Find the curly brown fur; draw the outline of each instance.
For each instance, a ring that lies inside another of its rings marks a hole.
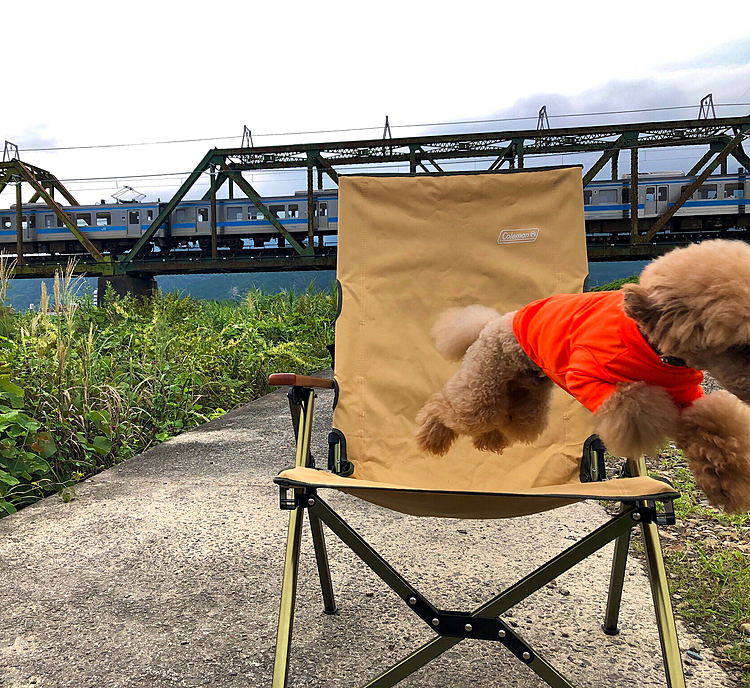
[[[714,240],[674,250],[647,265],[641,274],[639,284],[625,285],[625,313],[637,321],[649,342],[665,354],[683,358],[692,366],[708,354],[750,345],[750,318],[737,316],[750,310],[750,245],[740,241]]]
[[[728,391],[718,391],[694,402],[692,406],[684,410],[681,416],[675,440],[690,462],[690,468],[698,485],[705,493],[712,504],[722,507],[729,513],[742,513],[750,510],[750,409]]]
[[[528,357],[517,342],[512,329],[512,312],[490,320],[467,349],[461,367],[445,384],[442,391],[432,396],[417,416],[417,445],[424,451],[439,454],[445,453],[457,434],[471,435],[478,449],[500,452],[513,441],[531,442],[538,437],[546,426],[546,416],[553,385]]]
[[[692,366],[699,369],[708,370],[720,385],[746,403],[750,403],[750,346],[733,346],[724,351],[713,351],[705,355],[705,360],[699,360]]]
[[[487,324],[493,320],[501,317],[497,311],[491,308],[480,305],[473,305],[463,308],[452,308],[447,310],[440,315],[432,329],[432,334],[435,341],[436,348],[441,355],[448,360],[459,361],[465,354],[470,345],[475,342],[481,332]]]
[[[444,424],[442,419],[451,415],[451,409],[442,391],[431,396],[420,411],[416,419],[417,428],[416,437],[418,446],[422,449],[437,455],[444,455],[449,449],[457,437],[456,433]]]
[[[611,453],[623,456],[636,457],[652,451],[666,442],[667,436],[673,436],[677,425],[679,411],[671,396],[663,388],[650,385],[644,382],[618,384],[616,389],[599,408],[595,414],[595,430]]]
[[[485,433],[474,436],[472,442],[474,447],[481,451],[492,451],[498,453],[502,453],[504,449],[511,445],[512,441],[498,429],[494,429]]]

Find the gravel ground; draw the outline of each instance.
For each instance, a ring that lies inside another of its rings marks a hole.
[[[210,685],[219,688],[270,686],[287,514],[278,510],[278,493],[270,480],[293,460],[294,443],[283,389],[159,446],[79,485],[70,504],[54,496],[0,521],[0,559],[2,566],[0,644],[0,685],[7,688],[155,688]],[[462,521],[407,517],[334,492],[323,497],[442,609],[472,609],[607,520],[605,510],[595,502],[582,502],[534,517],[496,521]],[[601,630],[612,551],[611,543],[504,615],[506,621],[578,687],[661,687],[665,684],[648,582],[640,561],[630,558],[625,582],[620,635],[609,638]],[[308,530],[304,531],[290,688],[361,685],[432,637],[432,632],[331,534],[327,540],[339,614],[324,616]],[[404,687],[469,688],[500,685],[509,688],[538,688],[542,682],[498,644],[466,640],[399,685]],[[689,688],[730,688],[736,685],[696,635],[679,626],[680,648],[699,650],[705,661],[685,660]],[[323,457],[333,394],[323,391],[318,401],[314,448]]]

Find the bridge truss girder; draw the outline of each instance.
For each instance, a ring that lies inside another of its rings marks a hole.
[[[22,231],[22,223],[23,207],[21,186],[24,182],[29,184],[34,192],[28,203],[34,203],[41,198],[54,214],[71,233],[96,263],[105,263],[105,258],[93,244],[81,231],[65,211],[54,198],[54,192],[58,191],[71,205],[79,205],[72,195],[56,177],[47,171],[24,162],[17,158],[0,164],[0,194],[4,191],[8,184],[16,183],[16,200],[17,262],[22,265],[24,261]]]
[[[313,213],[308,213],[308,247],[296,242],[263,204],[258,194],[242,176],[242,172],[299,168],[307,170],[309,208],[312,204],[313,171],[317,168],[319,189],[325,174],[338,184],[338,173],[334,166],[356,166],[406,162],[413,173],[420,167],[427,174],[433,173],[424,163],[429,162],[436,172],[443,172],[439,161],[484,158],[494,158],[488,169],[496,170],[507,163],[509,167],[524,167],[524,156],[598,152],[603,153],[583,177],[585,186],[610,162],[613,178],[617,178],[617,164],[620,151],[629,149],[634,163],[631,188],[638,189],[637,154],[640,149],[708,145],[709,152],[700,163],[701,168],[713,155],[727,157],[730,153],[743,165],[750,168],[750,161],[741,144],[750,129],[750,116],[735,118],[723,118],[584,127],[379,139],[341,142],[214,149],[208,153],[123,261],[129,264],[136,259],[176,205],[203,174],[211,169],[218,170],[206,196],[215,200],[216,193],[224,182],[234,183],[254,202],[282,236],[303,256],[313,253]],[[638,231],[637,195],[631,213],[633,243],[643,243]],[[679,203],[670,208],[672,215],[680,207]],[[706,169],[716,169],[713,161]],[[653,227],[648,236],[653,238]]]
[[[331,256],[314,246],[314,212],[308,211],[308,238],[306,246],[297,241],[268,209],[243,172],[297,168],[306,170],[308,208],[314,208],[313,179],[317,170],[318,189],[322,189],[324,174],[338,185],[340,167],[401,163],[407,164],[414,174],[418,168],[428,174],[442,172],[445,161],[489,158],[488,169],[495,170],[505,166],[522,168],[526,156],[597,152],[601,154],[583,176],[584,187],[609,164],[616,180],[619,153],[629,149],[631,156],[631,251],[621,251],[625,255],[657,255],[664,250],[651,241],[686,199],[681,198],[645,233],[639,233],[637,210],[638,155],[640,149],[687,146],[707,146],[708,150],[690,172],[699,176],[690,186],[696,188],[720,165],[724,168],[729,155],[750,171],[750,160],[742,145],[750,133],[750,116],[740,117],[533,130],[459,134],[290,145],[212,149],[204,157],[126,256],[109,263],[80,231],[54,199],[55,190],[74,206],[77,202],[52,174],[15,160],[0,165],[0,191],[22,175],[35,189],[31,200],[43,199],[92,256],[80,266],[88,264],[91,274],[134,274],[150,270],[144,251],[174,209],[204,174],[211,174],[210,188],[203,197],[212,204],[212,265],[224,264],[229,269],[241,269],[242,260],[218,261],[216,207],[217,194],[225,183],[229,184],[230,198],[234,197],[235,186],[248,197],[294,250],[300,265],[328,265]],[[160,275],[171,270],[160,260]],[[37,272],[36,266],[27,266],[29,274]]]

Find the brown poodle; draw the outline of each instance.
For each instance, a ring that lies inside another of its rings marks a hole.
[[[642,272],[639,284],[628,284],[618,292],[557,295],[504,315],[482,305],[448,310],[433,328],[438,350],[449,360],[464,360],[456,373],[427,401],[417,417],[417,442],[422,450],[443,455],[459,434],[470,435],[476,448],[500,453],[513,443],[534,441],[546,427],[553,385],[560,385],[594,413],[596,431],[612,453],[631,457],[656,450],[669,436],[684,452],[697,483],[712,502],[735,514],[750,510],[750,406],[750,310],[750,246],[742,242],[717,240],[677,249],[650,263]],[[727,390],[703,395],[701,370],[709,371]]]

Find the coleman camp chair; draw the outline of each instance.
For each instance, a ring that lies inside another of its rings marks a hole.
[[[604,481],[603,444],[590,432],[591,414],[565,393],[557,390],[550,426],[535,444],[511,447],[501,455],[475,450],[467,438],[460,438],[443,458],[420,453],[414,439],[415,416],[426,399],[442,385],[459,364],[444,361],[435,350],[429,330],[445,308],[480,303],[506,312],[549,294],[581,291],[588,276],[580,167],[490,173],[351,176],[340,179],[338,261],[340,304],[336,327],[335,382],[290,374],[272,375],[270,384],[291,387],[289,395],[297,443],[296,465],[274,479],[281,489],[281,507],[290,511],[273,687],[286,687],[304,511],[308,513],[327,613],[336,610],[321,523],[325,524],[349,547],[436,633],[434,639],[366,685],[391,687],[465,638],[498,642],[550,686],[571,686],[570,682],[500,617],[508,610],[611,541],[616,544],[603,629],[616,634],[629,540],[634,525],[642,531],[668,687],[685,686],[656,523],[674,522],[672,504],[678,493],[664,482],[647,477],[643,457],[628,457],[629,476]],[[589,498],[620,503],[619,514],[517,583],[472,611],[442,611],[399,574],[318,495],[323,488],[341,491],[385,508],[412,515],[493,520],[535,514]],[[334,427],[329,437],[328,471],[313,465],[310,442],[315,387],[335,387]]]

